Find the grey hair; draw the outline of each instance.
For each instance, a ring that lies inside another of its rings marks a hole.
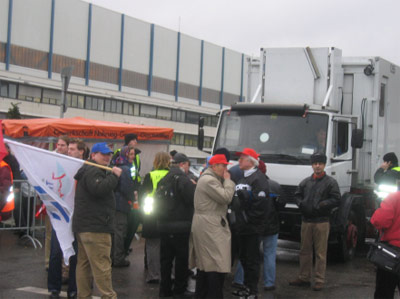
[[[259,161],[251,156],[247,156],[256,168],[257,167],[259,166]]]

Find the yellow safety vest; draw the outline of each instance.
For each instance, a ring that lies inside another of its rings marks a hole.
[[[170,171],[168,170],[155,170],[150,172],[150,177],[152,182],[153,188],[152,192],[148,195],[151,196],[153,196],[157,188],[157,186],[159,182],[162,178],[166,176],[166,174]]]

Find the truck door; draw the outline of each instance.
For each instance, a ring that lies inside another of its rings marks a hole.
[[[353,167],[353,152],[351,146],[351,138],[352,124],[350,118],[340,117],[333,117],[332,138],[331,161],[331,165],[330,172],[331,176],[335,178],[339,185],[342,194],[349,191],[351,186],[352,180],[352,173],[351,171]]]

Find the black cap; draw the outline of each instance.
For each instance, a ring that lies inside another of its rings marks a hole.
[[[185,162],[189,162],[189,160],[187,156],[185,154],[181,153],[176,153],[173,158],[172,160],[172,164],[173,163],[177,164]]]
[[[321,153],[318,153],[318,152],[311,155],[310,160],[311,160],[311,164],[316,163],[321,163],[326,164],[327,158],[325,154]]]
[[[130,141],[134,140],[138,140],[138,138],[137,134],[129,133],[131,134],[126,134],[124,138],[125,140],[125,145],[128,145]]]
[[[214,155],[218,154],[222,154],[225,155],[227,161],[230,161],[230,152],[225,148],[219,148],[215,150],[213,154]]]
[[[395,153],[393,152],[388,152],[390,153],[386,153],[383,157],[383,161],[388,162],[392,162],[392,163],[397,165],[398,163],[398,159]]]
[[[176,156],[174,155],[177,154],[177,151],[175,150],[173,150],[169,152],[170,156],[172,157]]]

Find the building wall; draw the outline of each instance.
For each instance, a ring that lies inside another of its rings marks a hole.
[[[101,94],[106,97],[123,98],[135,102],[139,97],[141,103],[170,107],[212,115],[222,108],[240,100],[240,96],[246,94],[243,74],[246,70],[242,68],[242,54],[189,36],[78,0],[0,0],[0,72],[5,70],[3,77],[34,85],[59,89],[60,83],[60,71],[67,66],[74,66],[69,92],[77,92]],[[36,97],[36,102],[21,104],[28,115],[47,117],[57,117],[58,113],[55,106],[48,106],[49,102],[42,102],[45,97]],[[76,110],[72,108],[66,113],[99,119],[109,119],[106,112]],[[182,134],[197,134],[197,126],[171,122]],[[138,119],[144,123],[159,124],[163,121],[146,120]],[[123,121],[136,122],[129,116],[124,116]],[[11,36],[9,45],[7,37],[10,28]],[[7,26],[11,18],[11,28]],[[2,107],[1,112],[7,108]]]

